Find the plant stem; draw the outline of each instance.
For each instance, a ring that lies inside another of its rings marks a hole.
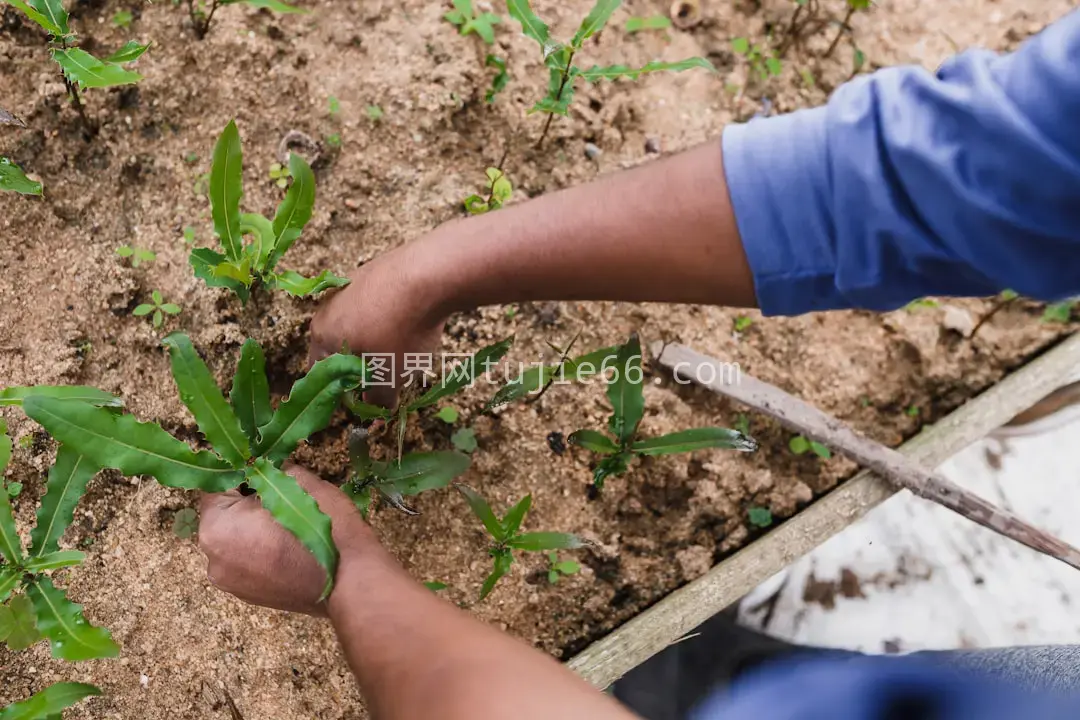
[[[783,42],[777,51],[777,55],[784,56],[787,50],[793,43],[795,39],[797,30],[796,25],[803,11],[806,6],[801,4],[797,6],[786,29]]]
[[[1000,300],[981,318],[977,322],[973,328],[969,336],[969,340],[973,340],[978,331],[992,318],[1003,309],[1019,298],[1013,297],[1004,300]]]
[[[848,10],[843,21],[841,23],[840,27],[836,36],[825,53],[823,57],[830,57],[837,46],[846,29],[849,29],[848,25],[855,11],[854,7],[849,6]]]
[[[207,16],[203,27],[203,31],[200,37],[205,37],[208,33],[210,28],[211,22],[220,4],[220,0],[213,0],[210,11]]]
[[[562,77],[556,97],[556,101],[560,101],[568,81],[570,80],[572,63],[575,51],[571,51],[568,56],[565,69],[562,72]],[[541,135],[535,147],[538,149],[541,148],[555,117],[555,113],[549,113]]]

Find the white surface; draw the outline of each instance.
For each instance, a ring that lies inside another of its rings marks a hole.
[[[739,621],[775,636],[804,644],[880,652],[1057,643],[1080,643],[1080,573],[905,492],[894,497],[750,594],[741,604]],[[981,440],[940,467],[946,476],[1068,542],[1080,546],[1080,421],[1074,420],[1034,436]],[[830,592],[809,592],[815,582],[835,583],[835,607],[827,608]],[[841,592],[841,574],[848,575],[848,598]]]

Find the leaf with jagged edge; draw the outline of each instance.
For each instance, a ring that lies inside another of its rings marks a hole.
[[[747,452],[756,450],[757,442],[735,430],[717,427],[705,427],[681,431],[636,442],[630,448],[635,454],[653,456],[689,452],[707,448],[732,449]]]
[[[580,49],[583,43],[602,29],[616,9],[621,5],[621,0],[597,0],[593,7],[571,40],[572,48]]]
[[[38,575],[27,587],[27,594],[32,602],[39,632],[50,641],[52,658],[75,662],[94,659],[116,657],[120,652],[107,629],[90,625],[83,616],[82,607],[70,601],[62,591],[56,588],[48,577]]]
[[[0,477],[0,555],[10,564],[16,566],[20,565],[23,559],[23,551],[20,538],[18,534],[13,511],[5,484]]]
[[[604,455],[612,455],[618,453],[620,449],[609,437],[598,431],[586,429],[582,429],[574,432],[566,439],[568,443],[585,449],[592,452]]]
[[[58,63],[69,80],[83,88],[105,88],[133,84],[142,80],[142,76],[135,72],[127,70],[117,65],[104,62],[78,47],[63,49],[56,48],[52,50],[53,59]]]
[[[615,363],[613,378],[608,383],[607,394],[613,410],[609,425],[611,432],[622,447],[626,447],[632,440],[644,415],[643,374],[641,366],[641,348],[637,335],[633,334],[627,343],[620,348]]]
[[[142,56],[150,47],[152,43],[141,44],[136,41],[129,41],[118,50],[106,59],[105,62],[110,63],[120,64],[132,62]]]
[[[296,537],[312,554],[327,573],[327,579],[320,601],[328,597],[332,589],[338,562],[338,552],[332,538],[330,518],[321,512],[315,499],[304,490],[292,476],[277,468],[267,458],[260,458],[247,468],[246,481],[248,486],[256,492],[264,508],[273,516],[275,520]]]
[[[238,469],[251,457],[248,438],[231,406],[187,335],[178,331],[166,337],[162,343],[169,349],[172,372],[181,400],[194,416],[201,432],[221,457]]]
[[[242,250],[242,238],[240,204],[243,194],[242,165],[242,148],[240,135],[235,120],[229,122],[217,141],[213,152],[209,183],[209,190],[214,230],[219,239],[227,259],[240,262]]]
[[[76,505],[85,492],[88,483],[100,468],[88,458],[62,444],[57,453],[56,460],[49,472],[45,494],[37,511],[36,524],[31,533],[30,558],[40,558],[59,549],[59,541],[72,521]]]
[[[521,24],[523,34],[535,41],[541,46],[544,61],[562,48],[562,44],[551,39],[549,27],[532,11],[528,0],[507,0],[507,7],[509,15]]]
[[[196,276],[204,281],[208,287],[216,287],[227,288],[240,298],[244,304],[248,300],[250,293],[248,286],[243,283],[216,273],[216,269],[227,262],[227,257],[209,248],[196,248],[190,253],[189,260]]]
[[[258,442],[259,436],[258,428],[271,420],[273,412],[270,401],[269,385],[265,369],[265,358],[261,346],[253,339],[249,339],[244,342],[230,394],[233,409],[252,447]]]
[[[5,2],[22,11],[27,17],[45,30],[51,35],[58,38],[66,37],[71,34],[68,19],[68,14],[62,4],[62,0],[0,0],[0,3]]]
[[[0,156],[0,191],[14,192],[19,194],[35,196],[41,196],[43,192],[42,184],[28,178],[19,166],[8,158]]]
[[[280,289],[295,297],[305,297],[319,293],[327,289],[343,287],[350,283],[350,279],[334,275],[331,271],[324,271],[317,276],[312,278],[306,277],[294,271],[287,270],[280,273],[275,273],[270,277],[269,286]]]
[[[37,627],[35,613],[32,603],[26,595],[20,594],[10,599],[6,606],[10,614],[9,621],[10,625],[4,638],[9,650],[13,652],[19,652],[28,648],[38,642],[42,636]]]
[[[603,80],[612,80],[623,77],[635,80],[643,74],[662,71],[679,72],[699,67],[716,73],[716,67],[709,61],[702,57],[693,57],[675,62],[653,61],[639,68],[633,68],[623,65],[616,65],[603,67],[598,65],[586,70],[579,70],[577,75],[593,83]]]
[[[267,258],[272,250],[275,242],[275,235],[271,221],[259,213],[247,213],[241,215],[241,233],[245,236],[250,236],[254,239],[249,246],[244,249],[245,255],[251,258],[254,269],[259,273],[263,273]]]
[[[444,398],[457,393],[473,383],[478,375],[488,370],[489,365],[499,360],[508,352],[514,341],[514,335],[478,351],[464,362],[453,368],[442,378],[440,383],[429,390],[407,406],[408,413],[436,403]]]
[[[366,378],[366,365],[360,357],[341,354],[336,354],[316,362],[309,372],[294,384],[287,399],[280,404],[269,422],[259,428],[260,439],[254,450],[256,455],[269,458],[276,466],[287,458],[301,441],[326,427],[345,392],[361,384]]]
[[[236,487],[243,479],[243,475],[213,453],[202,451],[197,452],[153,423],[142,423],[130,414],[116,415],[108,410],[83,404],[41,397],[30,397],[24,403],[24,412],[47,430],[51,436],[74,451],[84,454],[97,465],[119,470],[128,476],[151,475],[164,486],[183,489],[198,489],[208,492],[223,492]]]
[[[9,387],[0,389],[0,407],[11,406],[21,406],[24,400],[32,396],[57,398],[56,399],[75,401],[97,406],[118,408],[123,406],[123,402],[120,398],[99,389],[87,386],[30,386],[26,387]]]
[[[25,700],[8,706],[0,711],[0,720],[61,720],[62,712],[89,697],[102,695],[102,691],[95,686],[83,683],[66,682],[55,684]]]
[[[21,571],[4,566],[0,568],[0,603],[4,603],[14,590],[21,583],[23,575]],[[6,634],[0,631],[0,642],[6,639]],[[0,604],[0,612],[5,609]]]
[[[76,566],[82,563],[85,559],[85,554],[79,551],[70,550],[54,552],[34,558],[30,558],[24,562],[23,568],[26,572],[34,574]]]
[[[299,237],[312,216],[316,197],[315,176],[307,162],[300,156],[294,153],[289,156],[289,170],[293,180],[273,219],[274,243],[264,267],[260,269],[266,272],[272,271],[284,255]]]
[[[399,462],[387,462],[373,463],[370,474],[378,478],[380,489],[392,489],[402,496],[413,496],[426,491],[445,487],[468,470],[471,460],[469,456],[455,451],[436,451],[424,453],[412,453],[404,455]]]

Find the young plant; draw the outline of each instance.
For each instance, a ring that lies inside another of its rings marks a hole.
[[[566,383],[568,374],[572,380],[582,381],[609,369],[609,364],[615,361],[619,350],[618,346],[604,348],[573,358],[570,355],[578,338],[576,335],[568,344],[566,348],[560,348],[549,341],[548,346],[560,356],[559,361],[550,365],[534,364],[522,372],[519,376],[502,387],[489,402],[485,409],[489,410],[526,397],[534,403],[555,383]]]
[[[504,172],[500,168],[490,167],[486,171],[487,180],[486,185],[487,194],[486,198],[476,194],[471,195],[464,200],[464,207],[469,214],[476,215],[499,209],[511,198],[513,190],[512,184]]]
[[[745,58],[750,67],[752,73],[762,80],[766,80],[771,77],[780,75],[782,71],[782,63],[772,50],[763,50],[760,46],[753,44],[745,37],[733,38],[731,43],[733,51],[737,54]]]
[[[70,100],[80,117],[85,132],[89,135],[96,133],[96,128],[87,117],[81,95],[86,88],[104,88],[136,83],[143,78],[137,73],[127,70],[122,66],[139,58],[149,47],[149,43],[144,45],[131,41],[102,61],[76,45],[76,36],[69,25],[69,16],[61,0],[7,0],[8,4],[13,5],[48,33],[51,58],[59,65]]]
[[[132,23],[134,19],[134,14],[129,10],[123,9],[116,12],[113,16],[111,21],[114,27],[122,29],[127,29]]]
[[[66,682],[55,684],[25,700],[0,708],[0,720],[60,720],[63,711],[89,697],[101,695],[101,691],[93,685],[81,683]]]
[[[714,66],[703,57],[694,57],[676,62],[652,61],[639,68],[617,65],[604,67],[596,65],[586,70],[573,64],[574,58],[583,48],[585,41],[597,34],[620,5],[622,0],[598,0],[568,44],[550,38],[550,29],[532,10],[528,0],[507,0],[509,15],[521,24],[523,34],[537,42],[541,49],[543,62],[549,70],[548,94],[533,106],[529,113],[543,112],[549,115],[536,146],[541,146],[556,115],[568,116],[575,90],[575,81],[580,78],[592,83],[624,77],[635,80],[643,74],[660,71],[682,71],[697,67],[715,72]]]
[[[454,9],[444,14],[445,20],[458,27],[460,35],[465,36],[475,32],[486,44],[493,44],[495,40],[495,33],[494,26],[501,22],[500,16],[487,12],[480,12],[474,8],[471,0],[452,0]]]
[[[269,177],[279,189],[287,189],[291,175],[289,169],[279,163],[274,163],[270,166],[269,173]]]
[[[501,519],[497,517],[486,500],[470,488],[459,484],[457,488],[461,492],[475,516],[480,520],[493,542],[488,551],[494,562],[493,570],[483,583],[479,600],[485,600],[497,583],[509,570],[513,562],[513,551],[540,552],[580,548],[585,544],[578,536],[569,533],[543,532],[520,533],[520,528],[531,507],[532,495],[528,495],[510,509]]]
[[[578,573],[581,568],[580,564],[574,561],[559,561],[556,551],[548,553],[549,566],[548,577],[549,583],[553,585],[558,583],[560,577],[569,576]]]
[[[6,157],[0,156],[0,191],[13,192],[26,195],[42,196],[43,192],[42,184],[29,179],[18,165]]]
[[[285,14],[306,14],[308,10],[287,4],[281,0],[186,0],[189,16],[198,39],[204,39],[208,33],[212,22],[217,11],[220,7],[229,5],[244,4]]]
[[[827,459],[831,458],[831,451],[825,445],[809,439],[801,435],[797,435],[789,440],[789,449],[796,455],[803,455],[810,452],[822,459]]]
[[[606,479],[627,472],[634,456],[654,456],[688,452],[709,448],[733,449],[745,452],[756,450],[758,444],[753,439],[735,430],[718,427],[706,427],[681,431],[654,438],[636,440],[638,427],[644,415],[643,372],[641,366],[641,348],[637,336],[633,334],[628,342],[618,348],[611,378],[607,386],[607,394],[613,410],[608,427],[610,436],[594,430],[584,429],[571,433],[568,442],[603,456],[593,472],[594,487],[601,490]]]
[[[161,328],[164,322],[165,316],[174,316],[179,314],[183,309],[177,304],[165,302],[159,290],[152,291],[152,304],[143,304],[137,305],[132,314],[137,317],[151,316],[152,325],[156,329]]]
[[[123,245],[115,250],[116,255],[122,258],[128,258],[132,268],[138,268],[141,264],[151,262],[156,259],[156,253],[144,248],[134,248],[128,245]]]
[[[751,526],[758,528],[766,528],[772,525],[774,521],[773,515],[768,508],[760,507],[751,507],[748,511],[748,520]]]
[[[661,15],[655,15],[646,17],[632,17],[628,18],[625,24],[625,30],[629,33],[634,33],[649,30],[666,30],[672,27],[672,22],[668,17]]]
[[[270,289],[281,289],[295,297],[308,297],[326,289],[348,285],[348,280],[326,271],[311,279],[290,270],[276,271],[278,263],[299,237],[312,216],[316,192],[314,174],[303,158],[295,154],[290,154],[288,171],[293,180],[272,221],[259,214],[240,214],[240,201],[243,194],[241,138],[233,120],[225,129],[215,146],[209,180],[209,191],[214,229],[224,253],[208,248],[196,248],[191,252],[190,261],[196,275],[211,287],[225,287],[246,303],[253,285],[260,282]],[[246,236],[252,239],[245,244]]]
[[[496,96],[506,88],[509,82],[510,76],[507,67],[506,61],[493,54],[487,54],[485,61],[485,66],[495,68],[497,72],[493,78],[491,87],[485,94],[485,101],[490,104],[494,103]]]
[[[22,401],[24,412],[41,425],[68,450],[97,467],[117,469],[126,476],[149,475],[166,487],[223,492],[243,485],[257,495],[269,513],[310,551],[327,573],[323,596],[330,594],[339,556],[332,539],[330,519],[320,511],[314,499],[289,475],[279,468],[301,441],[326,427],[345,393],[362,385],[368,372],[361,357],[337,354],[319,361],[294,384],[288,398],[272,409],[263,351],[253,339],[244,343],[228,400],[187,336],[176,332],[165,339],[180,399],[192,413],[201,432],[213,450],[194,450],[156,424],[139,422],[132,414],[119,414],[110,408],[31,393]]]
[[[1047,305],[1040,320],[1045,323],[1070,323],[1074,307],[1079,303],[1071,300]]]

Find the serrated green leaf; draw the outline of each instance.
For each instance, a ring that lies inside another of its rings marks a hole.
[[[276,212],[273,222],[275,241],[265,267],[266,272],[273,270],[283,256],[299,237],[303,229],[311,219],[316,198],[316,184],[314,174],[305,160],[297,154],[290,154],[289,167],[293,180],[285,197]]]
[[[519,535],[509,540],[507,545],[512,548],[530,552],[538,552],[552,550],[581,548],[585,543],[577,536],[569,533],[547,532],[533,532]]]
[[[754,440],[735,430],[716,427],[706,427],[677,432],[633,443],[631,450],[637,454],[653,456],[687,452],[710,448],[731,449],[747,452],[756,450],[758,446]]]
[[[287,270],[271,276],[270,285],[283,290],[294,297],[307,297],[331,288],[343,287],[349,284],[351,280],[335,275],[329,271],[324,271],[314,278],[308,278],[294,271]]]
[[[252,258],[252,263],[255,269],[262,273],[277,239],[271,221],[260,214],[254,213],[241,214],[241,235],[250,236],[254,239],[245,250],[245,255]]]
[[[22,545],[18,534],[9,494],[0,478],[0,554],[9,564],[17,566],[21,564],[23,557]]]
[[[142,56],[150,47],[152,43],[141,44],[136,41],[129,41],[112,55],[106,58],[105,62],[121,64],[125,63],[132,62]]]
[[[106,63],[94,57],[80,48],[57,49],[52,50],[53,59],[60,65],[66,77],[72,82],[84,88],[103,88],[134,84],[143,79],[140,74],[124,69],[120,66]]]
[[[626,447],[633,439],[644,413],[643,376],[641,365],[641,350],[638,336],[634,334],[627,343],[620,348],[615,362],[614,373],[607,386],[607,395],[612,406],[613,412],[609,424],[611,432],[622,446]]]
[[[0,720],[57,720],[61,718],[62,711],[89,697],[102,695],[101,691],[93,685],[67,682],[55,684],[36,694],[27,700],[10,705],[0,711]]]
[[[75,452],[83,454],[98,466],[117,469],[128,476],[149,475],[165,486],[184,489],[200,489],[207,492],[223,492],[237,486],[243,480],[243,475],[212,453],[203,451],[195,452],[186,444],[174,438],[156,424],[139,422],[132,414],[117,415],[108,410],[84,404],[43,397],[30,397],[23,403],[26,414],[43,426],[54,438]]]
[[[321,512],[316,501],[300,486],[294,478],[276,467],[267,458],[259,458],[247,471],[247,483],[258,495],[263,506],[280,524],[297,538],[312,554],[327,573],[327,579],[320,601],[328,597],[333,587],[338,561],[338,552],[332,538],[330,518]]]
[[[393,413],[388,409],[369,403],[353,399],[347,397],[345,401],[346,406],[353,415],[362,420],[385,419],[390,419]]]
[[[576,49],[580,49],[584,41],[590,38],[602,29],[616,9],[621,5],[621,0],[596,0],[594,5],[571,40],[571,45]]]
[[[226,288],[230,290],[246,303],[249,296],[249,289],[245,284],[216,273],[216,269],[227,262],[227,257],[208,248],[196,248],[190,254],[189,261],[193,268],[194,274],[205,282],[207,286]]]
[[[28,397],[46,397],[64,400],[80,402],[96,406],[118,408],[123,406],[123,401],[110,393],[88,386],[31,386],[27,387],[11,387],[0,389],[0,407],[21,406]]]
[[[620,449],[609,437],[595,430],[584,429],[573,432],[567,439],[569,444],[578,446],[595,453],[606,455],[610,455],[618,453]]]
[[[63,10],[60,0],[32,0],[28,2],[21,0],[0,0],[20,10],[30,19],[55,37],[62,37],[70,34],[67,12]]]
[[[22,573],[18,570],[7,567],[0,567],[0,603],[5,602],[12,592],[22,581]],[[2,605],[0,605],[0,613],[6,612],[7,618],[0,618],[0,642],[4,641],[10,631],[10,626],[4,628],[4,620],[10,620],[10,612]]]
[[[38,576],[27,586],[27,593],[33,605],[39,632],[49,639],[53,658],[75,662],[94,659],[116,657],[119,653],[119,648],[112,639],[108,630],[90,625],[83,616],[81,606],[70,601],[61,590],[57,589],[48,577]]]
[[[601,462],[595,468],[593,474],[593,480],[594,486],[598,489],[602,489],[607,478],[616,476],[627,472],[629,468],[628,463],[631,457],[628,453],[622,453],[615,455],[605,456]]]
[[[31,534],[30,558],[41,558],[59,549],[59,541],[72,521],[75,508],[85,492],[88,483],[100,469],[90,459],[62,444],[58,450],[56,460],[49,472],[46,493],[37,512],[36,524]]]
[[[380,486],[389,485],[400,494],[404,496],[413,496],[425,491],[446,487],[452,481],[467,471],[471,462],[469,456],[454,451],[436,451],[424,453],[412,453],[404,455],[399,462],[380,463],[373,468],[373,474],[380,479]]]
[[[30,180],[18,165],[6,157],[0,157],[0,191],[7,191],[27,195],[41,196],[43,192],[41,183]]]
[[[70,550],[68,551],[58,551],[27,560],[23,567],[28,573],[36,573],[76,566],[82,563],[85,559],[85,554],[79,551]]]
[[[316,362],[309,372],[294,384],[287,399],[281,403],[269,422],[259,428],[260,440],[255,449],[256,455],[268,457],[274,464],[279,464],[291,454],[300,441],[325,428],[328,424],[344,393],[363,382],[366,375],[366,368],[362,358],[350,355],[336,354]]]
[[[40,640],[42,636],[37,627],[34,607],[27,595],[17,595],[8,602],[7,607],[10,613],[10,628],[5,641],[10,651],[19,652],[28,648]]]
[[[266,375],[264,354],[260,345],[253,339],[249,339],[244,342],[230,394],[233,409],[252,447],[258,442],[259,437],[258,428],[270,421],[272,417],[268,380]]]
[[[709,61],[702,57],[693,57],[681,61],[669,62],[653,61],[639,68],[633,68],[623,65],[616,65],[604,67],[595,66],[587,70],[581,70],[578,74],[590,82],[596,83],[602,80],[612,80],[620,77],[624,77],[636,80],[643,74],[661,71],[668,71],[679,72],[695,68],[700,68],[716,72],[715,66]]]
[[[541,20],[532,10],[528,0],[507,0],[507,6],[508,12],[512,18],[521,24],[523,34],[537,42],[542,49],[543,57],[545,61],[563,46],[550,38],[550,31],[548,25]]]
[[[502,524],[496,516],[487,501],[475,491],[465,485],[459,484],[455,486],[466,500],[473,513],[482,523],[492,537],[499,543],[506,538]]]
[[[514,537],[520,529],[525,517],[531,508],[532,499],[531,494],[526,496],[511,508],[504,516],[501,522],[504,538]]]
[[[494,556],[494,568],[491,574],[486,578],[481,590],[479,601],[483,601],[491,592],[499,581],[509,570],[513,561],[512,555],[508,552],[502,552]]]
[[[663,30],[668,29],[672,26],[672,22],[667,16],[660,15],[645,17],[632,17],[628,18],[625,24],[625,30],[630,33],[646,30]]]
[[[276,12],[286,14],[305,14],[310,12],[306,9],[287,4],[281,0],[221,0],[220,5],[242,4],[246,4],[252,7],[267,9]]]
[[[242,147],[240,135],[235,121],[230,121],[219,138],[214,148],[209,183],[209,189],[214,229],[223,247],[227,259],[237,262],[241,260],[242,244],[240,202],[243,195],[242,166]]]
[[[514,341],[514,336],[481,349],[463,363],[451,369],[449,373],[441,379],[440,383],[429,390],[419,398],[407,406],[409,412],[434,404],[446,397],[453,395],[472,384],[476,377],[487,371],[490,365],[498,361],[508,352]]]
[[[191,412],[205,438],[226,461],[238,468],[242,467],[251,456],[248,440],[237,416],[187,335],[179,332],[170,334],[162,342],[168,348],[173,376],[182,402]]]

